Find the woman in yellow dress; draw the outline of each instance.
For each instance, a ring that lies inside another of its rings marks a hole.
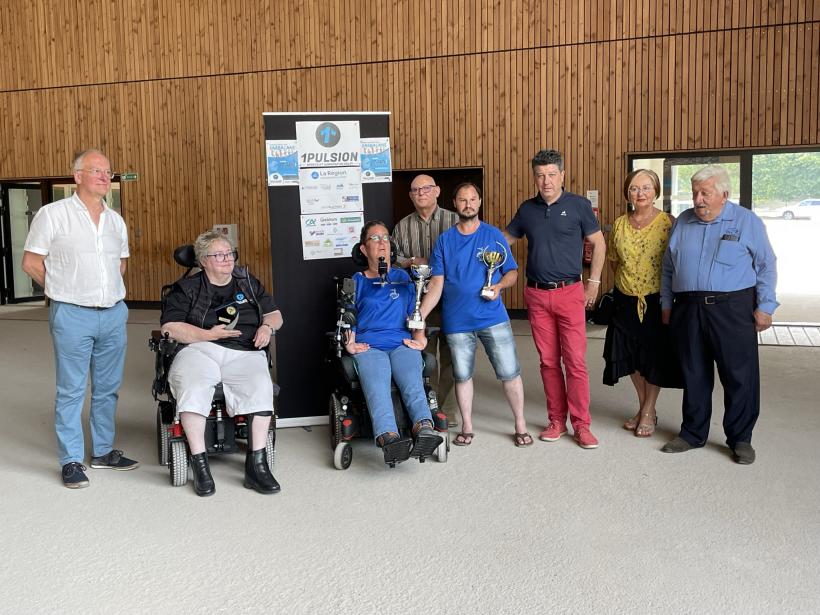
[[[651,170],[639,169],[628,174],[624,183],[624,196],[632,207],[632,211],[616,219],[609,237],[607,253],[615,271],[615,282],[612,319],[607,330],[604,348],[605,367],[603,377],[603,383],[612,386],[623,376],[629,375],[636,390],[639,403],[638,412],[624,423],[624,428],[631,431],[638,437],[650,437],[654,432],[657,421],[655,405],[662,387],[682,388],[682,382],[667,326],[662,324],[659,297],[662,261],[674,219],[653,205],[660,192],[660,183],[657,175]]]

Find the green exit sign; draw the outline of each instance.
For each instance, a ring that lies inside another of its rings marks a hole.
[[[138,181],[138,173],[134,172],[124,172],[120,174],[120,180],[125,182],[130,181]]]

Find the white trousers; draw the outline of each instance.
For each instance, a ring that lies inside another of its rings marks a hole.
[[[169,385],[176,400],[178,412],[191,412],[207,416],[210,412],[215,386],[222,381],[228,415],[273,411],[273,386],[264,350],[246,351],[231,349],[209,342],[196,342],[182,349],[173,360],[168,376]]]

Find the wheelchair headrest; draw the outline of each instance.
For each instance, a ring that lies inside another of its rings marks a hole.
[[[368,263],[367,259],[360,249],[361,243],[357,242],[353,247],[351,251],[351,255],[354,262],[357,266],[363,267],[367,267]],[[391,266],[396,264],[398,248],[391,238],[390,243],[390,258]]]
[[[199,264],[196,260],[193,244],[181,245],[175,249],[173,254],[175,262],[181,266],[188,269],[199,266]]]

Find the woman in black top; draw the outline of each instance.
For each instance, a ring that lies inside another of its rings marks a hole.
[[[201,234],[195,241],[194,250],[202,271],[176,282],[163,302],[162,331],[186,346],[175,357],[168,374],[168,382],[176,400],[181,423],[188,439],[196,493],[202,497],[216,492],[205,450],[204,432],[215,385],[222,381],[228,414],[249,414],[249,448],[246,460],[244,485],[261,493],[275,493],[281,489],[269,470],[266,451],[267,435],[273,411],[274,384],[271,379],[265,350],[276,330],[282,326],[283,320],[273,298],[247,269],[236,265],[237,252],[228,239],[220,233],[211,231]]]

